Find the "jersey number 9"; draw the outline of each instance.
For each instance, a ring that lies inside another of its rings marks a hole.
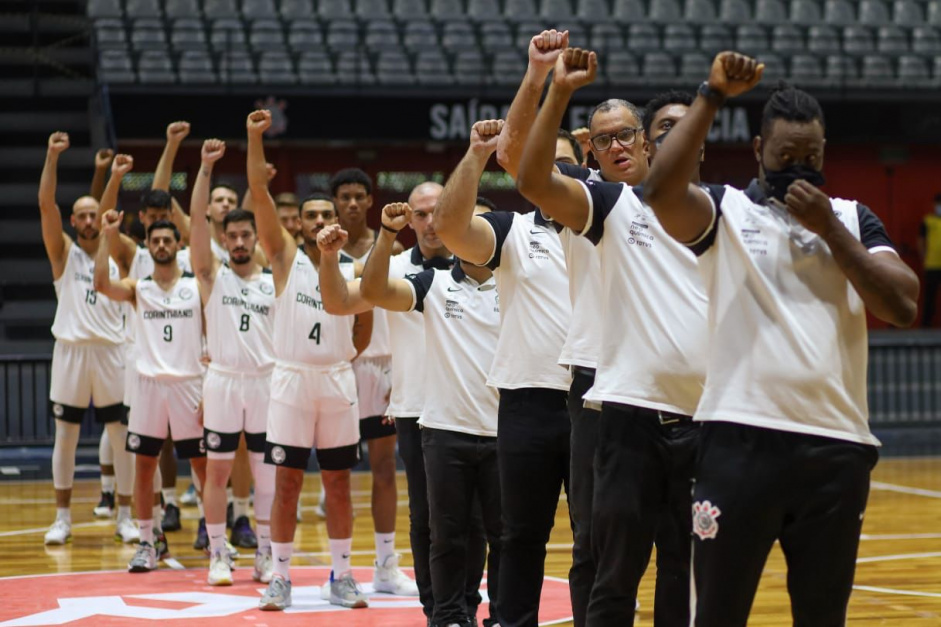
[[[166,325],[163,329],[163,340],[166,342],[171,342],[173,338],[173,329],[171,325]]]

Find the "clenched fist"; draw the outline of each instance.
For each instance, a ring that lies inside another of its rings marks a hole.
[[[317,236],[317,245],[322,253],[333,254],[337,254],[346,244],[348,240],[348,234],[339,224],[335,224],[324,227]]]
[[[115,153],[109,148],[104,148],[97,151],[95,157],[95,169],[105,169],[109,167]]]
[[[190,124],[185,121],[176,121],[169,124],[166,130],[167,141],[179,143],[190,134]]]
[[[476,122],[472,127],[470,137],[470,141],[471,149],[477,153],[488,156],[496,150],[499,137],[504,127],[504,120],[485,120]]]
[[[113,234],[118,231],[123,219],[123,211],[119,212],[114,209],[110,209],[102,215],[102,229],[105,234]]]
[[[50,153],[58,155],[68,149],[70,145],[68,133],[62,132],[55,132],[50,135],[48,142],[48,150]]]
[[[389,229],[396,231],[400,231],[410,222],[412,213],[411,207],[406,203],[390,203],[383,207],[381,218],[382,224]]]
[[[553,84],[570,90],[574,91],[592,83],[596,78],[598,66],[597,56],[595,52],[576,48],[567,48],[557,59],[553,76]]]
[[[116,176],[123,176],[132,170],[133,166],[133,160],[132,156],[125,154],[117,154],[112,163],[112,174]]]
[[[757,85],[761,78],[765,66],[754,59],[745,55],[734,52],[721,52],[715,58],[711,67],[708,83],[709,87],[729,98],[748,92]]]
[[[226,146],[224,141],[212,138],[204,141],[201,152],[201,159],[204,164],[211,164],[219,160],[224,155]]]
[[[531,66],[542,68],[547,71],[552,69],[558,57],[564,49],[568,47],[569,37],[569,31],[559,31],[553,29],[546,30],[532,38],[528,47],[529,61]]]
[[[248,115],[246,125],[249,133],[260,135],[270,127],[272,122],[270,110],[256,110]]]
[[[266,163],[266,176],[269,183],[274,179],[277,174],[277,170],[274,165],[270,163]]]

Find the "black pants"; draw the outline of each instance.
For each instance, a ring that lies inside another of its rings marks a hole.
[[[924,301],[922,320],[922,327],[928,328],[932,326],[934,316],[936,309],[936,302],[938,290],[941,285],[941,270],[925,270],[923,279]]]
[[[430,566],[434,599],[433,624],[443,627],[451,624],[470,625],[470,617],[476,614],[476,607],[468,608],[465,597],[466,570],[468,563],[467,541],[471,528],[470,521],[475,502],[479,501],[489,546],[488,590],[498,590],[499,580],[501,517],[500,488],[496,438],[480,436],[432,428],[422,428],[422,440],[428,489],[431,535]],[[492,594],[490,602],[491,612],[499,613],[498,598]]]
[[[592,529],[592,549],[598,568],[588,610],[588,626],[633,626],[637,589],[649,561],[653,544],[657,545],[657,575],[653,621],[657,627],[688,626],[689,620],[691,501],[692,476],[698,442],[699,426],[688,417],[627,405],[604,403],[599,419],[595,465]]]
[[[720,422],[708,422],[702,426],[701,448],[697,464],[693,516],[693,562],[697,627],[713,626],[730,627],[745,626],[766,559],[775,539],[779,540],[788,566],[787,581],[794,627],[834,627],[844,625],[853,582],[860,531],[869,491],[870,473],[878,458],[876,447],[833,439]]]
[[[599,411],[584,407],[583,395],[594,385],[594,370],[576,368],[573,373],[573,379],[568,398],[568,409],[571,422],[571,434],[570,485],[568,502],[574,537],[572,566],[569,573],[569,584],[575,627],[584,627],[592,587],[594,583],[596,568],[591,549],[591,524],[594,478],[594,460],[597,438]]]
[[[421,431],[417,418],[396,418],[395,422],[398,439],[399,453],[404,463],[408,487],[410,528],[409,533],[414,565],[415,578],[419,591],[419,596],[425,616],[430,619],[433,614],[434,603],[430,565],[431,541],[430,537],[428,497]],[[471,527],[467,541],[467,557],[465,575],[465,604],[474,615],[481,600],[479,588],[486,558],[486,540],[479,506],[476,502],[471,519]],[[490,616],[495,617],[493,609]]]
[[[537,625],[547,543],[553,526],[561,488],[568,492],[570,436],[571,427],[567,409],[567,392],[541,388],[525,388],[513,390],[501,389],[498,429],[498,452],[504,528],[501,561],[499,595],[500,605],[499,624],[503,627],[533,627]]]

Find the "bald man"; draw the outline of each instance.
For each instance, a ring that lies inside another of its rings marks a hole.
[[[123,311],[120,305],[97,293],[94,288],[95,255],[99,245],[99,202],[91,196],[83,196],[74,202],[70,219],[76,235],[75,240],[64,232],[62,217],[56,202],[58,156],[70,146],[67,133],[55,132],[50,136],[38,194],[43,242],[50,262],[58,304],[52,331],[55,341],[52,365],[50,398],[56,433],[52,463],[56,502],[56,518],[43,539],[46,545],[61,545],[71,541],[71,522],[70,509],[76,452],[81,423],[89,405],[94,403],[96,420],[104,424],[113,452],[117,489],[118,514],[115,539],[125,542],[137,542],[140,534],[131,519],[130,506],[133,482],[130,454],[125,451],[126,426],[122,425],[124,388]],[[102,200],[115,204],[120,176],[113,176]],[[117,170],[130,165],[130,158],[121,154],[114,164]],[[117,264],[109,258],[109,275],[117,281],[119,273]]]

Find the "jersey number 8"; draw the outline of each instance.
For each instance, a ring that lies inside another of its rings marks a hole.
[[[242,314],[240,322],[239,331],[244,332],[249,331],[250,327],[250,316],[247,314]]]

